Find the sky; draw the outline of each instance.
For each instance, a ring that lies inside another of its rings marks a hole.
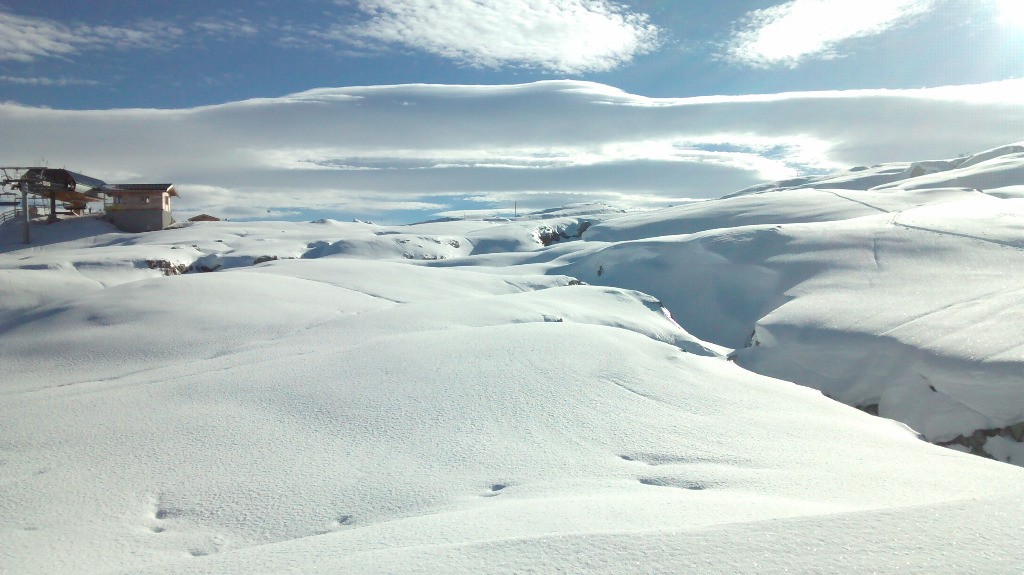
[[[1024,140],[1024,119],[1014,106],[1024,89],[1024,3],[1017,0],[633,0],[308,0],[240,2],[89,2],[0,0],[0,163],[61,166],[109,181],[174,181],[183,214],[209,210],[231,218],[319,216],[404,221],[474,210],[504,210],[600,200],[631,208],[651,208],[696,198],[716,197],[762,181],[873,163],[946,157]]]

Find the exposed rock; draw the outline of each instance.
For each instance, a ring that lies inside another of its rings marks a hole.
[[[978,455],[989,458],[994,458],[984,448],[989,438],[996,437],[1002,437],[1013,440],[1019,443],[1024,442],[1024,422],[1020,422],[1000,428],[984,429],[976,430],[968,435],[961,435],[949,441],[935,442],[938,445],[948,447],[957,445],[968,448],[972,454]]]
[[[279,260],[279,257],[277,256],[264,255],[259,257],[254,260],[253,265],[257,265],[271,261]]]
[[[867,413],[875,416],[879,416],[879,404],[875,403],[876,404],[872,404],[861,406],[857,406],[857,408]]]
[[[151,269],[157,269],[167,276],[185,274],[189,268],[184,264],[174,264],[166,260],[146,260],[147,266]]]
[[[583,233],[592,225],[589,221],[579,222],[579,224],[573,232],[572,227],[563,229],[557,228],[544,227],[537,230],[537,239],[545,246],[549,246],[562,240],[577,239],[581,238]]]

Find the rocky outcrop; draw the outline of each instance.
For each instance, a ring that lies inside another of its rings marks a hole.
[[[159,270],[166,276],[178,275],[187,273],[189,267],[184,264],[174,264],[166,260],[146,260],[146,263],[149,269]]]
[[[980,429],[975,431],[969,435],[961,435],[951,440],[942,442],[936,442],[937,445],[949,447],[956,446],[961,446],[969,449],[972,454],[990,458],[995,458],[985,450],[985,446],[989,439],[995,437],[1003,437],[1014,441],[1020,443],[1024,442],[1024,422],[1018,422],[1018,423],[1000,428],[986,429]]]
[[[992,459],[998,459],[984,448],[990,438],[1001,437],[1019,443],[1024,443],[1024,421],[1002,427],[976,430],[968,434],[960,435],[953,439],[945,441],[930,441],[936,445],[954,448],[964,448],[973,454]],[[875,416],[879,416],[879,404],[874,404],[857,406],[858,409]],[[927,440],[924,436],[920,438]]]
[[[542,227],[537,230],[537,240],[545,246],[549,246],[563,240],[577,239],[581,238],[583,234],[592,224],[588,221],[583,221],[577,225],[561,228]]]

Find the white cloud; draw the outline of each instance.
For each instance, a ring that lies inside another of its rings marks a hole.
[[[305,219],[304,214],[311,211],[356,214],[383,214],[396,211],[436,211],[448,207],[445,203],[404,199],[400,197],[384,196],[370,192],[354,192],[341,193],[333,188],[303,189],[300,198],[295,198],[282,207],[282,199],[277,190],[260,186],[254,182],[235,188],[230,188],[183,181],[175,184],[180,196],[174,203],[175,218],[180,221],[201,213],[209,213],[232,219]]]
[[[27,77],[0,75],[0,83],[39,86],[82,86],[97,85],[100,83],[94,80],[71,78],[62,77],[58,78],[38,77]]]
[[[271,34],[276,44],[361,51],[384,49],[394,46],[430,53],[471,66],[492,67],[519,66],[569,74],[610,70],[658,47],[660,30],[648,21],[648,17],[612,0],[353,0],[335,3],[346,7],[347,20],[313,26],[277,23],[256,23],[246,18],[208,17],[191,22],[143,20],[120,26],[106,25],[97,26],[71,21],[24,16],[0,9],[0,59],[27,62],[50,58],[72,58],[81,52],[111,49],[165,49],[177,47],[187,38],[189,42],[256,37],[262,31]]]
[[[41,57],[50,57],[66,55],[75,52],[81,39],[73,35],[69,28],[51,20],[23,17],[0,10],[0,60],[31,61]]]
[[[185,34],[184,30],[170,23],[155,21],[143,21],[135,24],[131,27],[99,26],[91,26],[81,25],[76,27],[74,32],[78,37],[83,38],[83,47],[93,49],[113,48],[123,50],[152,49],[165,49],[174,47]]]
[[[869,90],[653,100],[587,82],[555,81],[513,86],[386,86],[321,89],[274,99],[260,99],[182,110],[65,111],[0,104],[0,158],[15,165],[46,158],[55,164],[112,182],[167,181],[178,183],[183,209],[237,214],[240,206],[262,214],[308,210],[409,210],[462,202],[469,197],[520,198],[529,193],[532,205],[595,199],[633,204],[720,196],[766,180],[881,162],[947,158],[1021,140],[1024,129],[1024,108],[1018,103],[1024,80],[978,85],[915,90]]]
[[[137,21],[125,26],[93,25],[17,15],[0,9],[0,61],[7,60],[29,62],[47,58],[72,58],[81,52],[113,49],[122,50],[164,50],[176,47],[188,36],[190,42],[207,39],[226,39],[255,36],[260,29],[248,19],[208,18],[182,25],[172,22],[153,20]]]
[[[330,34],[336,41],[393,44],[424,51],[473,66],[485,67],[524,66],[564,73],[577,73],[609,70],[657,47],[659,31],[644,14],[633,12],[621,5],[607,0],[358,0],[357,5],[370,18],[362,23],[335,27]]]
[[[214,35],[227,38],[250,37],[257,35],[260,31],[260,28],[250,20],[246,19],[207,18],[194,23],[192,27],[193,30],[200,33]]]
[[[1024,4],[1019,0],[994,0],[998,13],[998,20],[1002,25],[1014,28],[1024,28]]]
[[[97,26],[60,22],[56,20],[22,16],[0,10],[0,61],[7,60],[30,62],[43,58],[70,57],[84,50],[113,49],[161,49],[174,44],[185,32],[181,29],[167,23],[152,21],[139,22],[131,27]]]
[[[835,58],[838,45],[847,40],[880,34],[932,9],[937,0],[791,0],[780,5],[751,12],[746,16],[739,30],[734,32],[725,54],[728,59],[755,67],[787,66],[795,67],[807,58]]]

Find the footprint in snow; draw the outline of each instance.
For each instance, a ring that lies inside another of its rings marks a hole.
[[[496,483],[491,485],[488,492],[483,494],[483,497],[494,497],[501,494],[499,493],[508,487],[508,484],[502,483]]]

